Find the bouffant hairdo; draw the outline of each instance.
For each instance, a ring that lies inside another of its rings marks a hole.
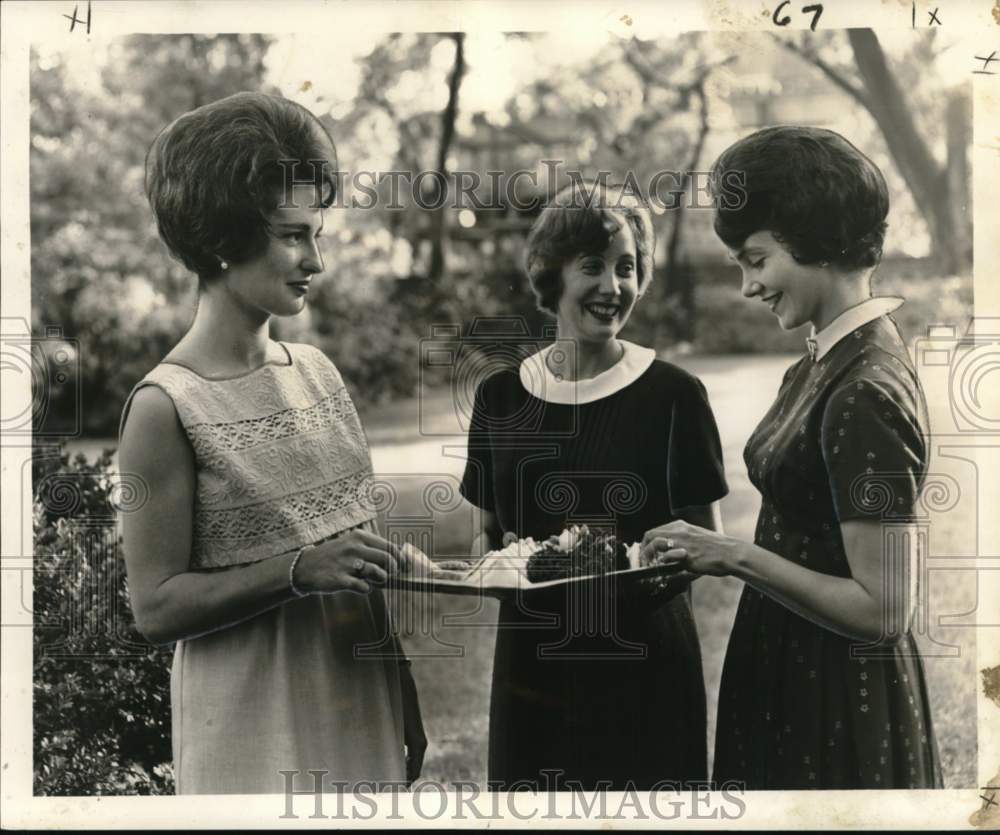
[[[282,205],[288,184],[315,183],[322,207],[330,205],[336,197],[337,177],[336,147],[330,135],[317,118],[305,108],[284,98],[245,91],[208,104],[182,115],[161,131],[146,154],[145,190],[158,224],[159,234],[171,252],[203,281],[221,274],[221,262],[239,263],[262,253],[267,245],[268,225],[266,214]]]
[[[786,247],[797,263],[831,265],[846,271],[875,267],[881,258],[889,206],[888,188],[879,168],[847,140],[833,131],[812,127],[781,126],[762,129],[729,146],[713,165],[711,180],[718,201],[714,224],[716,234],[730,249],[738,249],[755,231],[768,230]],[[743,191],[738,201],[733,194]]]
[[[637,197],[620,188],[599,184],[588,186],[581,183],[574,183],[560,191],[541,212],[528,234],[525,262],[528,278],[537,300],[538,308],[555,315],[562,292],[562,269],[569,260],[580,254],[604,252],[613,237],[626,222],[631,228],[636,246],[636,265],[639,293],[644,293],[653,277],[653,254],[655,235],[650,212]]]

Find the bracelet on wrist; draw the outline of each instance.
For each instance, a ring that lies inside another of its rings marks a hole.
[[[294,573],[298,563],[304,552],[314,547],[313,545],[306,545],[299,549],[290,565],[288,575],[288,584],[291,591],[295,596],[301,598],[307,596],[309,592],[304,592],[296,586],[294,578]]]

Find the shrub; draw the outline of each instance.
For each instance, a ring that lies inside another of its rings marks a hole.
[[[33,682],[35,795],[173,794],[170,736],[169,681],[170,650],[149,646],[135,629],[129,606],[121,544],[113,503],[122,489],[111,471],[110,451],[106,451],[90,464],[81,453],[71,461],[62,444],[56,449],[37,446],[33,458],[34,578]]]

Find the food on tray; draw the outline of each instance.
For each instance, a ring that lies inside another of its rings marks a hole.
[[[400,547],[400,575],[403,580],[414,581],[433,589],[463,588],[470,589],[518,589],[548,582],[568,580],[640,568],[641,545],[637,542],[627,546],[611,534],[575,525],[542,543],[530,537],[509,542],[506,546],[477,559],[432,560],[410,543]],[[440,581],[453,581],[436,585]]]
[[[575,525],[558,536],[551,537],[529,557],[526,571],[528,580],[533,583],[576,577],[605,574],[616,571],[627,570],[636,566],[638,547],[629,548],[612,534],[590,531],[586,524],[581,527]]]

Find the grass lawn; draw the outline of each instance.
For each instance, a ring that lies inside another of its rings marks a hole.
[[[496,603],[443,595],[414,601],[402,593],[395,602],[417,680],[430,743],[423,776],[435,779],[485,781],[490,680],[495,633]],[[389,511],[389,525],[412,530],[415,538],[440,555],[465,553],[475,528],[472,510],[454,494],[462,470],[464,438],[457,433],[460,423],[449,391],[432,391],[419,398],[369,410],[362,417],[372,445],[376,473],[384,474],[395,490],[395,503]],[[976,602],[976,580],[971,572],[934,570],[923,586],[927,596],[919,614],[930,626],[920,635],[933,709],[933,716],[948,787],[974,787],[976,757],[975,648],[973,627],[958,625],[975,617],[951,618],[956,624],[941,626],[941,617],[973,612]],[[730,493],[721,504],[727,533],[752,540],[760,498],[747,479],[741,455],[745,441],[773,398],[791,358],[776,356],[686,358],[679,362],[705,382],[720,427]],[[711,758],[718,688],[726,645],[742,586],[738,580],[703,578],[694,585],[695,611],[702,646],[709,703],[708,745]],[[931,517],[931,554],[963,555],[975,553],[968,540],[968,509],[960,507]],[[426,518],[425,491],[430,482],[440,482],[453,499],[441,502],[433,520]],[[959,481],[968,480],[969,473],[950,471]],[[932,462],[931,472],[947,467],[947,462]]]

